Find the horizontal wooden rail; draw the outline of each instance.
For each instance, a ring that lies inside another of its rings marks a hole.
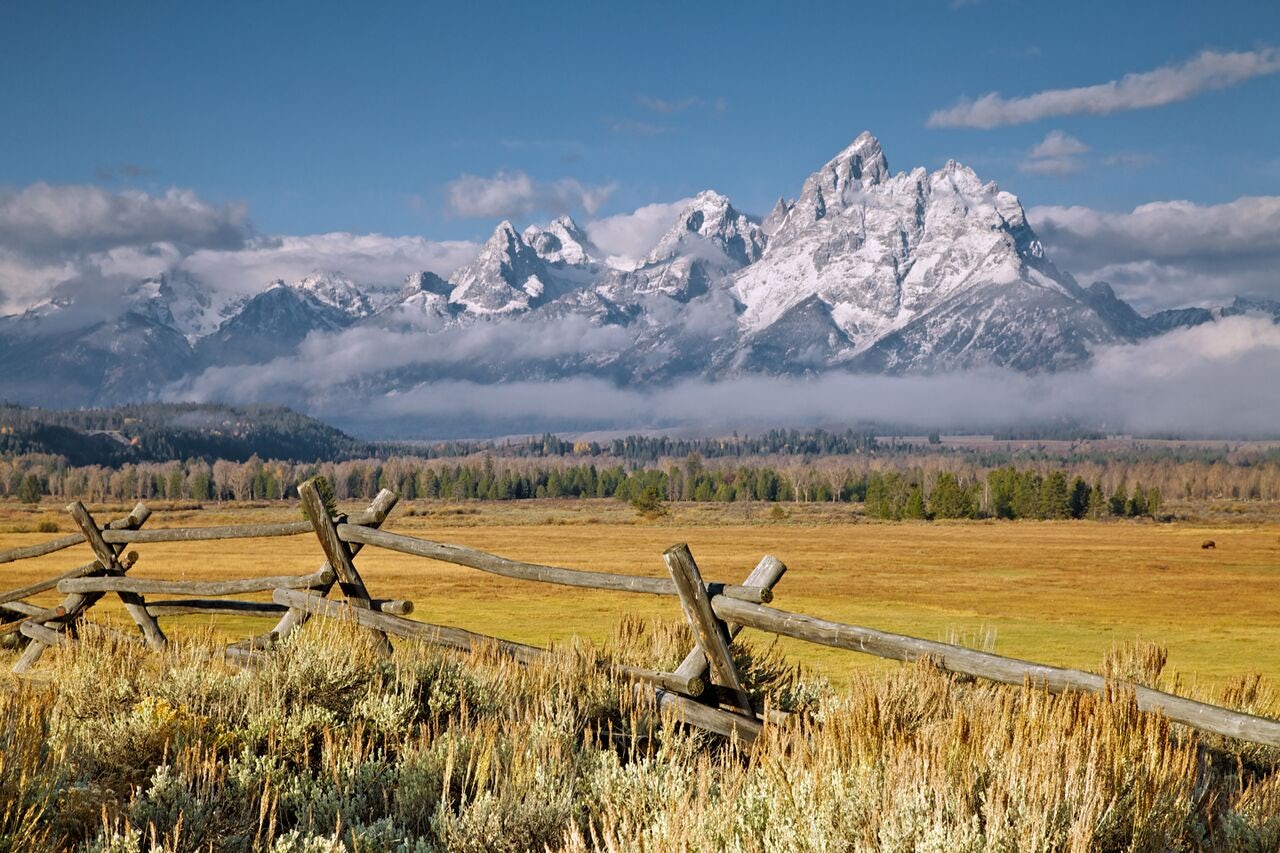
[[[471,651],[490,645],[523,664],[546,658],[551,652],[542,648],[500,639],[454,627],[425,623],[350,605],[298,590],[278,589],[273,594],[273,600],[277,603],[327,617],[349,619],[358,625],[391,634],[462,651]],[[704,682],[699,678],[687,679],[667,673],[601,661],[600,666],[622,675],[654,683],[671,690],[677,690],[690,695],[698,695],[704,690]]]
[[[273,576],[214,582],[154,580],[116,576],[90,577],[69,579],[59,582],[58,591],[65,593],[88,593],[121,592],[141,594],[198,595],[219,596],[271,591],[282,588],[293,589],[312,587],[332,583],[334,576],[332,570],[324,569],[314,573],[298,576]]]
[[[136,530],[116,530],[103,532],[103,539],[110,544],[174,542],[247,538],[266,538],[298,535],[312,532],[310,521],[284,522],[284,523],[185,528],[156,528]]]
[[[56,588],[59,582],[69,579],[78,578],[95,571],[103,570],[101,563],[95,560],[89,562],[56,576],[16,589],[0,593],[0,605],[18,601],[25,598]]]
[[[270,602],[260,602],[214,599],[177,599],[173,600],[160,600],[147,602],[146,611],[153,616],[208,615],[230,615],[279,617],[289,608]]]
[[[102,539],[110,544],[174,542],[250,538],[263,538],[298,535],[312,532],[312,526],[309,521],[188,528],[135,529],[138,525],[134,519],[142,509],[150,513],[143,504],[139,504],[128,517],[111,522],[102,532]],[[82,533],[74,533],[48,542],[11,549],[0,553],[0,564],[47,555],[82,543],[86,540]],[[347,523],[355,525],[370,524],[375,515],[367,510],[347,519]]]
[[[669,578],[655,578],[562,568],[513,560],[463,546],[436,542],[350,524],[339,524],[336,529],[343,542],[359,543],[465,566],[507,577],[585,588],[674,596],[678,594],[675,583]],[[768,588],[708,583],[708,593],[756,603],[771,601],[772,593]]]
[[[76,545],[85,541],[84,533],[74,533],[48,542],[16,548],[0,553],[0,564],[47,555]],[[138,503],[127,517],[111,521],[107,526],[106,530],[117,531],[137,527],[150,515],[150,511],[144,504]]]
[[[1109,685],[1133,691],[1140,710],[1161,713],[1168,719],[1220,735],[1280,747],[1280,722],[1180,697],[1135,684],[1112,681],[1093,673],[1044,665],[937,642],[827,620],[718,596],[712,599],[713,610],[721,619],[759,630],[820,644],[897,660],[910,661],[928,657],[943,669],[1012,685],[1028,684],[1055,693],[1078,691],[1104,695]]]
[[[32,621],[41,623],[62,617],[66,615],[65,607],[57,606],[52,608],[33,608],[35,612],[23,614],[22,618],[0,625],[0,636],[20,632],[21,625],[27,621]]]
[[[21,601],[15,601],[0,604],[0,610],[8,611],[29,617],[41,614],[47,610],[48,608],[42,606],[34,605]]]
[[[53,630],[33,621],[23,621],[20,626],[20,631],[24,636],[42,643],[47,646],[56,646],[64,642],[66,635],[62,632]]]

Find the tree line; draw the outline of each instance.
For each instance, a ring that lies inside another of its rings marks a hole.
[[[921,478],[900,472],[875,473],[869,476],[865,496],[865,512],[872,517],[895,520],[972,519],[989,517],[1009,519],[1067,519],[1157,516],[1163,503],[1159,487],[1120,483],[1109,494],[1100,483],[1087,483],[1080,475],[1070,479],[1067,472],[1056,469],[1043,474],[1035,470],[1006,467],[989,471],[984,479],[965,482],[950,472],[939,472],[927,493]]]
[[[46,455],[0,459],[0,494],[30,503],[45,497],[94,501],[155,499],[205,501],[294,499],[300,483],[318,474],[327,478],[340,500],[370,499],[382,488],[393,490],[406,500],[518,500],[538,498],[614,498],[631,502],[643,495],[658,501],[739,502],[747,501],[864,503],[867,515],[883,519],[1008,518],[1066,519],[1158,515],[1166,500],[1168,476],[1158,477],[1150,466],[1116,466],[1073,471],[1056,468],[1014,467],[951,470],[924,466],[883,467],[818,464],[712,464],[695,453],[666,467],[551,463],[488,457],[464,462],[403,457],[303,464],[253,458],[244,462],[189,460],[182,462],[128,464],[115,468],[67,465],[64,458]],[[1225,468],[1207,475],[1196,462],[1189,483],[1217,482],[1231,497],[1280,499],[1280,467]],[[1252,477],[1228,488],[1211,475],[1244,471]]]

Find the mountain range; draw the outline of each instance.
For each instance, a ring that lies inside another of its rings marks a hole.
[[[762,218],[741,213],[726,196],[708,190],[691,199],[642,259],[624,264],[605,256],[570,216],[520,230],[503,220],[471,261],[444,278],[430,271],[412,271],[397,293],[350,280],[337,270],[320,270],[298,281],[271,281],[246,297],[231,298],[183,272],[134,281],[122,295],[65,292],[22,313],[0,318],[0,398],[42,405],[96,405],[191,396],[211,372],[261,367],[281,377],[332,358],[341,382],[373,393],[392,394],[441,378],[492,382],[590,375],[633,386],[690,376],[717,378],[753,373],[810,374],[835,370],[895,374],[934,373],[988,366],[1047,373],[1082,367],[1098,347],[1134,342],[1234,314],[1258,313],[1280,322],[1280,303],[1242,298],[1215,308],[1192,307],[1142,316],[1101,281],[1083,286],[1049,259],[1016,197],[952,160],[939,169],[892,173],[877,138],[864,132]]]

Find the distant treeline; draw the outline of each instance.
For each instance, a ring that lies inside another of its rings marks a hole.
[[[1131,489],[1121,483],[1109,495],[1100,483],[1089,484],[1081,477],[1070,478],[1066,471],[1054,470],[1044,475],[1034,470],[1019,470],[1011,467],[990,471],[983,480],[966,483],[950,472],[938,473],[927,493],[921,479],[897,472],[875,473],[868,478],[865,495],[865,511],[870,516],[885,519],[968,519],[988,517],[1004,518],[1063,519],[1100,518],[1108,516],[1140,517],[1158,515],[1162,501],[1161,489],[1136,483]]]
[[[47,495],[93,501],[152,499],[209,501],[294,499],[298,483],[318,474],[330,480],[339,499],[368,499],[385,487],[407,499],[516,500],[535,498],[616,498],[630,501],[648,492],[661,501],[865,502],[868,514],[884,518],[968,517],[1047,518],[1154,514],[1167,499],[1280,500],[1280,463],[1247,464],[1160,461],[1087,463],[1066,467],[1039,465],[981,467],[950,457],[891,460],[880,458],[854,462],[832,459],[777,464],[716,462],[692,453],[677,464],[635,466],[561,460],[484,458],[464,461],[401,457],[306,464],[258,459],[126,464],[118,467],[69,465],[63,456],[34,455],[0,458],[0,494],[29,502]]]

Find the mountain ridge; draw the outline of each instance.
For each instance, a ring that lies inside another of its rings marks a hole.
[[[161,275],[131,284],[114,318],[84,294],[50,300],[19,315],[0,318],[0,353],[11,368],[0,382],[0,395],[29,402],[77,405],[182,396],[204,374],[298,359],[305,340],[328,338],[329,350],[342,353],[346,335],[390,334],[401,353],[395,369],[371,370],[350,380],[368,393],[400,393],[424,382],[455,377],[487,382],[593,375],[621,384],[659,383],[683,376],[725,377],[741,373],[810,374],[839,370],[895,374],[923,374],[990,367],[1041,373],[1086,366],[1098,347],[1132,343],[1177,329],[1244,313],[1260,313],[1280,322],[1280,303],[1241,297],[1226,307],[1173,309],[1142,317],[1103,281],[1083,287],[1048,258],[1017,197],[954,160],[937,169],[893,173],[877,138],[864,132],[806,179],[794,199],[780,198],[764,219],[748,216],[713,189],[692,196],[641,259],[626,269],[610,263],[585,230],[566,214],[520,231],[508,220],[500,222],[474,258],[446,279],[425,270],[409,273],[398,293],[374,292],[334,270],[318,269],[296,282],[277,281],[234,301],[187,276]],[[465,360],[442,357],[474,331],[494,343]]]

